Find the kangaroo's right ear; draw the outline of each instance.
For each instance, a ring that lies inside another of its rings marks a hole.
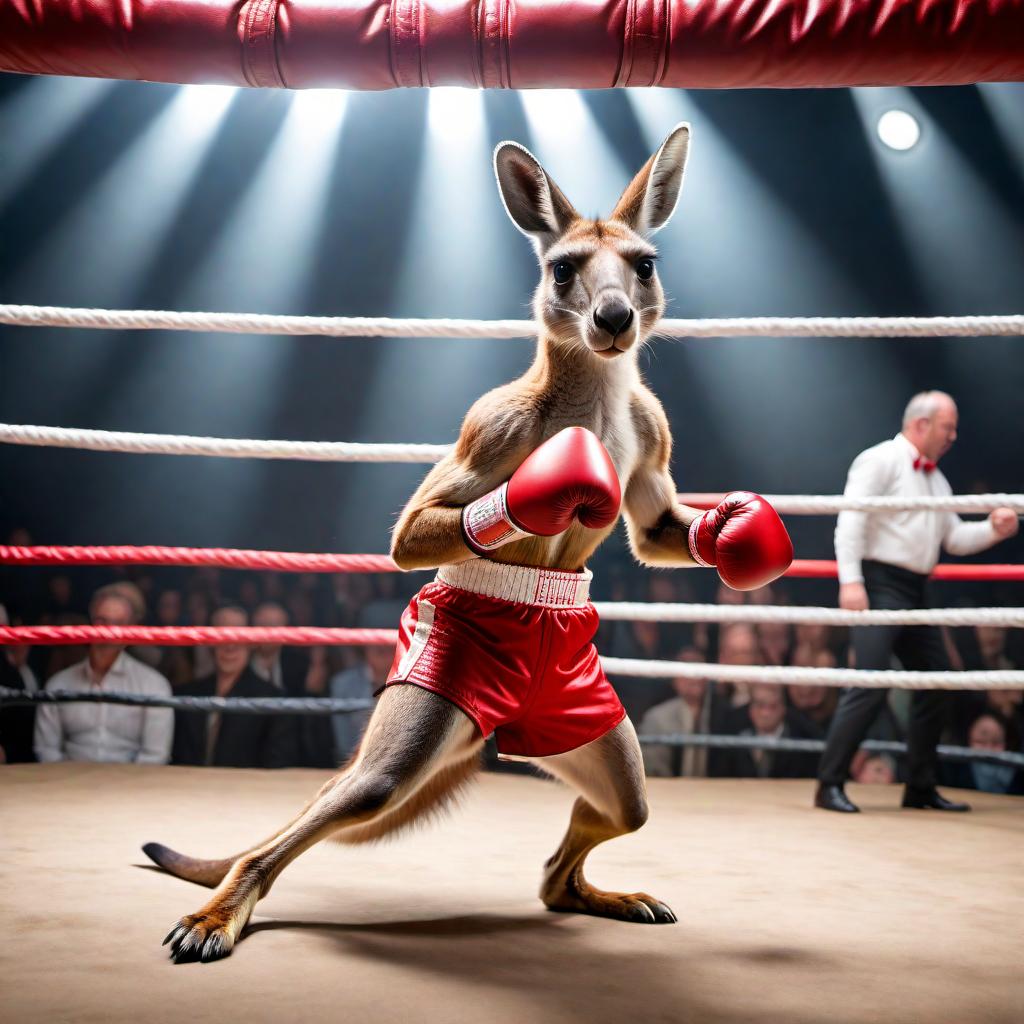
[[[515,225],[530,238],[539,257],[565,232],[571,223],[579,217],[578,213],[532,154],[518,143],[507,141],[499,144],[494,150],[494,169],[499,189],[506,211]]]

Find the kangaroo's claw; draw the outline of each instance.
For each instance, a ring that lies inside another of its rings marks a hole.
[[[557,912],[575,912],[645,924],[669,924],[677,922],[677,917],[667,905],[647,894],[640,892],[631,894],[607,892],[595,888],[584,882],[571,887],[566,887],[561,893],[544,897],[545,904],[549,910]]]
[[[237,934],[241,929],[230,921],[224,921],[213,915],[196,914],[184,917],[173,927],[163,941],[163,945],[170,944],[170,958],[176,963],[200,961],[205,963],[228,956],[233,948]]]

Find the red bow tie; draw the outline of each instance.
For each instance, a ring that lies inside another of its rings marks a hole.
[[[932,473],[936,468],[936,463],[919,455],[915,459],[913,463],[914,470],[919,470],[927,474]]]

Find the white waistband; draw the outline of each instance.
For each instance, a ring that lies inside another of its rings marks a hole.
[[[485,559],[473,559],[464,562],[440,566],[435,580],[456,588],[507,601],[540,606],[562,608],[583,606],[589,602],[589,585],[593,575],[589,569],[579,573],[534,567],[507,565]]]

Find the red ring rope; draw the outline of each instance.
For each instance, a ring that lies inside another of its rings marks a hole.
[[[0,546],[0,563],[24,565],[116,565],[211,566],[233,569],[255,569],[288,572],[388,572],[399,571],[393,561],[386,555],[296,553],[238,549],[149,546]]]
[[[204,644],[264,644],[317,645],[380,645],[393,646],[397,640],[397,631],[392,629],[373,629],[294,627],[172,627],[71,625],[67,626],[40,626],[0,627],[0,646],[32,644],[70,645],[99,643],[171,646],[188,646]]]
[[[268,570],[291,572],[395,572],[399,569],[387,555],[357,554],[327,554],[263,551],[238,549],[147,546],[0,546],[0,564],[27,565],[126,565],[209,566],[233,569]],[[1008,564],[939,564],[933,572],[933,579],[969,581],[1024,581],[1024,566]],[[797,560],[792,563],[785,576],[795,578],[837,578],[837,567],[833,560]]]
[[[931,579],[940,580],[979,581],[1024,581],[1024,565],[1000,564],[979,565],[975,564],[939,564],[934,568]],[[784,576],[796,578],[822,578],[833,579],[837,577],[837,565],[835,561],[825,560],[798,560],[794,560]]]

